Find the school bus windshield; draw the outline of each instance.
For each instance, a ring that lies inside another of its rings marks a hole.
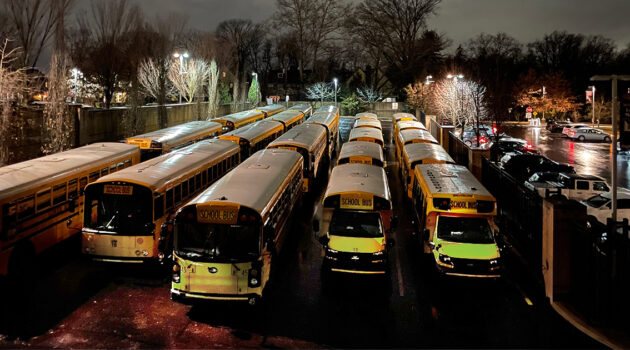
[[[491,229],[487,219],[483,218],[457,217],[441,216],[439,217],[437,231],[437,237],[442,240],[450,242],[487,244],[494,243]]]
[[[90,189],[86,195],[86,203],[94,208],[91,216],[89,210],[86,210],[85,221],[84,225],[86,228],[109,232],[121,235],[152,235],[152,203],[150,191],[141,191],[140,188],[134,188],[133,195],[127,195],[107,194],[103,193],[101,186],[97,186]]]
[[[383,229],[379,213],[356,212],[350,211],[335,211],[332,216],[329,231],[330,235],[351,237],[372,238],[383,237]]]
[[[258,225],[242,225],[210,224],[194,222],[183,222],[176,225],[176,238],[174,248],[177,255],[185,258],[194,259],[197,261],[235,261],[250,260],[259,256],[260,252],[259,231]]]

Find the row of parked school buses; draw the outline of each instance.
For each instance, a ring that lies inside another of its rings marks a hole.
[[[103,260],[124,261],[165,258],[172,240],[162,233],[164,224],[180,207],[240,163],[257,145],[271,142],[269,137],[261,137],[254,129],[266,134],[267,127],[255,126],[256,119],[242,120],[230,126],[248,127],[252,132],[238,141],[229,138],[229,129],[214,121],[200,121],[188,123],[127,139],[125,143],[99,143],[0,168],[0,275],[26,276],[32,267],[36,255],[75,234],[84,231],[82,249],[84,253]],[[261,115],[275,121],[281,130],[276,136],[300,123],[311,114],[311,107],[302,105],[283,111],[283,107],[276,105],[236,114]],[[232,115],[216,119],[237,121]],[[227,139],[216,139],[219,135]]]
[[[402,113],[395,116],[395,135],[396,155],[398,159],[403,193],[408,201],[412,203],[414,232],[419,232],[424,252],[430,255],[438,271],[446,275],[494,278],[500,277],[502,267],[499,248],[496,240],[498,228],[494,220],[497,212],[495,199],[464,166],[456,165],[454,161],[416,118],[409,114]]]

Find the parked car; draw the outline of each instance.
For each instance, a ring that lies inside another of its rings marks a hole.
[[[524,181],[530,178],[534,173],[541,172],[558,172],[575,173],[574,167],[553,161],[541,155],[535,154],[520,154],[512,153],[504,156],[500,161],[500,163],[505,171],[520,181]]]
[[[546,129],[550,132],[554,133],[561,132],[565,126],[569,125],[569,123],[564,121],[557,121],[553,120],[548,122],[547,121]]]
[[[606,133],[601,130],[590,127],[583,127],[581,128],[573,129],[569,129],[567,133],[568,137],[574,140],[583,141],[594,141],[611,142],[611,137]]]
[[[477,132],[472,128],[470,129],[465,129],[461,137],[462,141],[469,146],[477,146]],[[494,135],[490,129],[490,133],[487,132],[487,130],[480,128],[479,131],[479,147],[483,147],[487,146],[491,139]]]
[[[605,225],[607,220],[612,216],[612,192],[607,192],[593,196],[586,200],[581,201],[587,208],[587,216],[590,218],[594,218]],[[617,192],[617,220],[620,221],[624,219],[630,219],[630,192],[625,189],[619,189]]]
[[[610,190],[608,185],[604,179],[598,176],[569,173],[539,172],[533,175],[525,182],[525,186],[538,192],[541,197],[556,195],[562,196],[568,199],[581,200],[585,200],[595,195],[607,192]]]
[[[491,160],[497,161],[501,158],[506,154],[510,152],[523,154],[526,153],[538,154],[538,152],[530,143],[525,140],[517,138],[509,137],[500,137],[497,141],[493,141],[489,147],[491,152]]]
[[[584,124],[568,124],[570,125],[566,125],[562,130],[562,134],[566,136],[567,135],[568,135],[569,130],[574,130],[576,129],[588,127],[588,125]]]

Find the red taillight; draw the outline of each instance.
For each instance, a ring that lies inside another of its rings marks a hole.
[[[492,131],[495,135],[496,134],[498,129],[496,128],[498,127],[494,126],[492,127]]]
[[[247,216],[246,215],[242,215],[240,218],[241,222],[243,222],[247,220]]]
[[[482,144],[483,144],[487,143],[487,139],[484,137],[480,137],[479,143],[480,142]]]
[[[249,217],[250,222],[254,222],[256,219],[256,217],[252,215],[250,216]]]
[[[532,145],[528,143],[526,146],[526,148],[531,150],[532,148],[533,150],[533,146]]]

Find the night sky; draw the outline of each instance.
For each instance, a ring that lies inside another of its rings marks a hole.
[[[459,44],[482,32],[494,34],[502,30],[524,43],[541,38],[544,34],[557,30],[566,30],[571,33],[600,34],[614,40],[620,48],[625,48],[630,42],[630,0],[443,0],[436,16],[429,21],[429,27],[447,35],[453,42],[451,50]],[[249,18],[256,22],[265,20],[273,14],[276,0],[133,0],[142,7],[149,19],[158,12],[166,14],[171,11],[180,12],[189,16],[189,26],[204,30],[213,30],[220,21],[233,18]],[[78,0],[76,9],[89,9],[89,0]]]

